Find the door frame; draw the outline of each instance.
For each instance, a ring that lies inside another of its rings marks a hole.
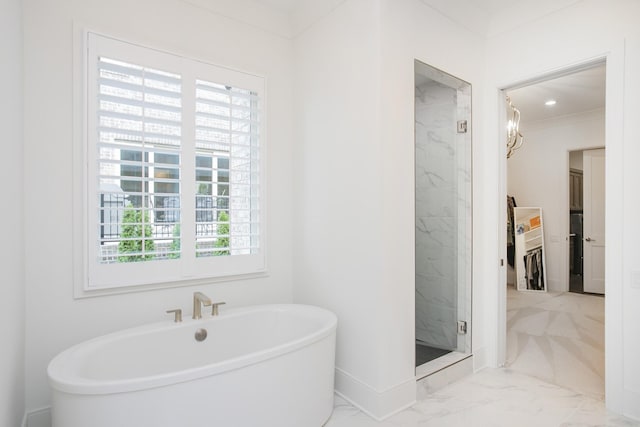
[[[623,197],[622,192],[624,158],[623,154],[624,138],[624,106],[625,46],[624,41],[619,41],[608,51],[572,64],[566,64],[546,73],[542,72],[527,79],[518,80],[495,86],[497,99],[504,100],[505,91],[573,72],[597,63],[606,62],[605,142],[607,148],[606,167],[606,203],[607,207],[606,234],[609,243],[605,261],[607,292],[605,304],[605,400],[607,408],[619,413],[623,413],[625,400],[623,360],[624,349],[622,332],[623,328],[622,297],[623,271],[622,260],[624,243],[621,238],[611,238],[618,233],[622,234],[622,225]],[[497,311],[495,328],[496,334],[495,346],[492,350],[494,366],[504,366],[506,359],[506,300],[507,270],[504,264],[506,257],[506,176],[507,163],[506,154],[506,144],[499,141],[506,141],[506,113],[500,115],[498,121],[497,158],[498,172],[498,245],[498,255],[502,260],[498,269],[498,289],[493,295],[497,296],[496,307]],[[499,105],[499,111],[503,112],[506,107],[503,100]]]

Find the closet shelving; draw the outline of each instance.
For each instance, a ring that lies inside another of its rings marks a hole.
[[[523,291],[528,291],[547,292],[547,287],[544,242],[544,231],[542,217],[542,209],[538,207],[515,207],[514,212],[515,236],[515,252],[516,284],[517,289]]]
[[[542,236],[541,232],[540,227],[535,228],[535,229],[525,232],[525,244],[526,250],[529,250],[541,247],[542,245]]]

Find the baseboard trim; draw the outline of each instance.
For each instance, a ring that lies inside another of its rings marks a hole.
[[[640,408],[637,403],[640,402],[640,393],[639,393],[626,389],[624,391],[624,411],[623,415],[636,421],[640,421]]]
[[[342,369],[335,367],[335,390],[338,395],[377,421],[381,421],[415,404],[416,402],[416,382],[414,376],[400,383],[385,390],[378,390],[365,383]]]
[[[487,352],[485,348],[480,348],[473,351],[472,356],[473,354],[473,367],[475,373],[489,366],[487,359]]]
[[[51,406],[47,406],[38,409],[27,411],[25,412],[22,423],[22,427],[51,427]]]

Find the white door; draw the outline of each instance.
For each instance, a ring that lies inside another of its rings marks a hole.
[[[583,229],[584,247],[584,292],[604,294],[605,290],[605,149],[583,151],[584,185]]]

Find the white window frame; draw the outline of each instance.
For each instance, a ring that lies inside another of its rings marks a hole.
[[[82,110],[82,130],[75,135],[83,140],[75,146],[83,152],[75,158],[82,161],[82,192],[81,203],[76,203],[76,208],[82,207],[82,233],[77,233],[76,244],[76,263],[81,256],[82,262],[81,277],[76,277],[75,296],[80,297],[109,294],[264,276],[266,272],[266,236],[265,109],[265,79],[259,76],[219,66],[131,43],[83,29],[82,34],[82,68],[83,80],[81,107],[76,106],[76,114]],[[137,262],[104,264],[98,262],[98,241],[97,196],[99,192],[97,175],[98,171],[96,150],[97,136],[95,120],[97,104],[94,90],[90,90],[96,81],[97,59],[101,56],[182,75],[182,143],[180,157],[180,192],[182,251],[180,258]],[[259,248],[250,254],[203,257],[195,257],[195,198],[196,193],[195,102],[195,90],[196,80],[203,80],[242,88],[257,94],[260,98],[259,145]],[[75,226],[79,227],[78,221],[74,221]],[[81,101],[76,97],[76,103]]]

